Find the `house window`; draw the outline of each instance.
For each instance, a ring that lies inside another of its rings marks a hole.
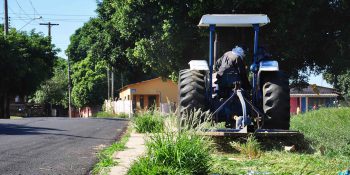
[[[144,96],[142,95],[140,95],[140,108],[143,109],[144,109]]]
[[[130,100],[130,95],[128,95],[127,98],[127,100]]]

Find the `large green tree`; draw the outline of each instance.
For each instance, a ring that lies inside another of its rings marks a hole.
[[[16,95],[24,96],[33,93],[41,83],[43,81],[49,78],[52,74],[52,70],[54,63],[57,58],[56,55],[57,51],[51,43],[49,38],[33,31],[29,32],[30,33],[16,31],[15,29],[11,29],[8,36],[0,37],[0,56],[0,66],[0,117],[5,118],[9,117],[9,100]],[[1,31],[0,35],[4,35]]]
[[[143,0],[104,0],[98,4],[98,16],[87,23],[71,37],[71,44],[67,51],[68,55],[75,61],[82,60],[90,53],[93,59],[105,60],[108,66],[115,68],[117,74],[121,73],[126,74],[130,82],[153,76],[159,76],[176,78],[179,70],[188,67],[187,62],[192,59],[208,59],[208,30],[196,27],[203,14],[244,14],[259,13],[266,14],[271,18],[271,23],[261,29],[260,44],[269,50],[275,59],[279,61],[281,69],[289,74],[293,84],[298,85],[305,83],[309,78],[303,74],[309,70],[317,72],[327,71],[336,76],[349,67],[350,63],[347,58],[349,54],[349,30],[348,19],[350,7],[347,0],[312,0],[308,1],[296,0],[183,0],[164,1]],[[218,28],[220,43],[220,54],[227,50],[231,50],[234,44],[244,44],[251,48],[253,47],[253,28]],[[251,60],[253,54],[249,53],[247,59]]]
[[[49,79],[43,82],[33,95],[32,99],[34,102],[42,104],[47,103],[58,105],[65,107],[68,107],[68,85],[67,62],[64,58],[60,58],[55,61],[53,72],[53,76]]]
[[[260,40],[262,45],[268,48],[275,58],[280,61],[282,68],[290,74],[295,83],[306,81],[306,77],[299,74],[301,70],[305,72],[308,68],[317,72],[324,70],[338,70],[337,64],[343,64],[344,59],[338,57],[340,49],[349,50],[348,41],[343,40],[348,37],[349,28],[346,24],[349,11],[349,2],[344,0],[312,0],[308,1],[294,0],[282,0],[278,1],[270,0],[224,0],[216,1],[212,0],[206,1],[199,0],[171,1],[112,0],[105,0],[100,5],[98,9],[100,19],[109,24],[109,29],[114,28],[114,35],[121,38],[112,45],[122,46],[121,54],[132,62],[142,65],[145,71],[154,72],[159,75],[166,76],[177,74],[178,70],[187,67],[187,62],[191,59],[202,59],[208,57],[208,32],[197,27],[199,20],[203,14],[213,14],[218,13],[222,14],[239,13],[264,13],[270,17],[272,23],[262,29]],[[222,35],[222,52],[233,47],[234,43],[243,43],[252,48],[253,34],[251,29],[219,29],[219,35]],[[338,42],[343,42],[340,47]]]
[[[102,104],[107,95],[106,94],[107,85],[106,82],[107,81],[106,72],[107,64],[103,61],[97,60],[92,58],[89,53],[86,58],[74,64],[72,68],[72,84],[73,82],[72,95],[73,102],[76,107],[94,106]]]

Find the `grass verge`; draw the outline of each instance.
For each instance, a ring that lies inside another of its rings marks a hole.
[[[124,113],[116,114],[114,114],[110,112],[101,111],[97,113],[96,113],[94,117],[101,118],[129,118],[129,115]]]
[[[335,174],[350,168],[350,119],[350,108],[329,108],[327,109],[322,109],[295,116],[291,120],[291,130],[297,130],[304,134],[305,138],[312,149],[307,151],[299,150],[296,152],[287,152],[277,147],[283,147],[283,144],[267,149],[264,148],[259,158],[251,159],[244,154],[236,153],[223,153],[218,152],[213,155],[214,162],[212,170],[212,173],[223,175],[238,174],[318,174],[322,175]],[[259,142],[268,142],[265,140],[259,140]],[[301,143],[293,143],[297,144]],[[288,146],[292,145],[284,145]]]
[[[125,149],[125,145],[129,139],[132,128],[129,126],[125,133],[120,139],[118,142],[114,142],[113,144],[105,148],[98,153],[98,164],[97,162],[93,168],[92,173],[92,174],[97,175],[104,174],[108,174],[110,170],[110,168],[118,164],[118,162],[113,158],[113,154],[118,151],[121,151]]]
[[[323,175],[336,174],[341,171],[345,169],[350,166],[350,161],[342,158],[331,158],[317,154],[305,154],[293,153],[278,151],[267,151],[262,154],[258,159],[250,159],[241,154],[214,154],[214,162],[213,166],[212,173],[223,175],[250,174],[272,174],[286,174],[290,175],[311,174],[318,174]]]
[[[320,151],[328,156],[333,157],[345,156],[343,157],[350,158],[350,108],[326,108],[322,109],[295,116],[291,119],[291,129],[298,130],[303,133],[306,139],[311,142],[311,146],[316,152]]]

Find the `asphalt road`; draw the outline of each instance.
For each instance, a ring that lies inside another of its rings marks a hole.
[[[67,118],[46,118],[28,118],[12,120],[6,119],[0,119],[0,174],[5,175],[9,174],[13,175],[22,174],[20,175],[61,174],[73,175],[78,174],[88,174],[97,160],[96,154],[104,145],[109,145],[119,137],[126,127],[127,121],[115,119],[75,118],[71,119]]]

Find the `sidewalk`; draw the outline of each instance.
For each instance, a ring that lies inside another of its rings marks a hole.
[[[118,161],[118,165],[111,168],[110,175],[125,175],[132,164],[137,158],[144,154],[146,150],[145,143],[145,138],[144,140],[145,135],[132,132],[129,139],[125,146],[126,146],[126,149],[122,151],[116,153],[112,156]]]

